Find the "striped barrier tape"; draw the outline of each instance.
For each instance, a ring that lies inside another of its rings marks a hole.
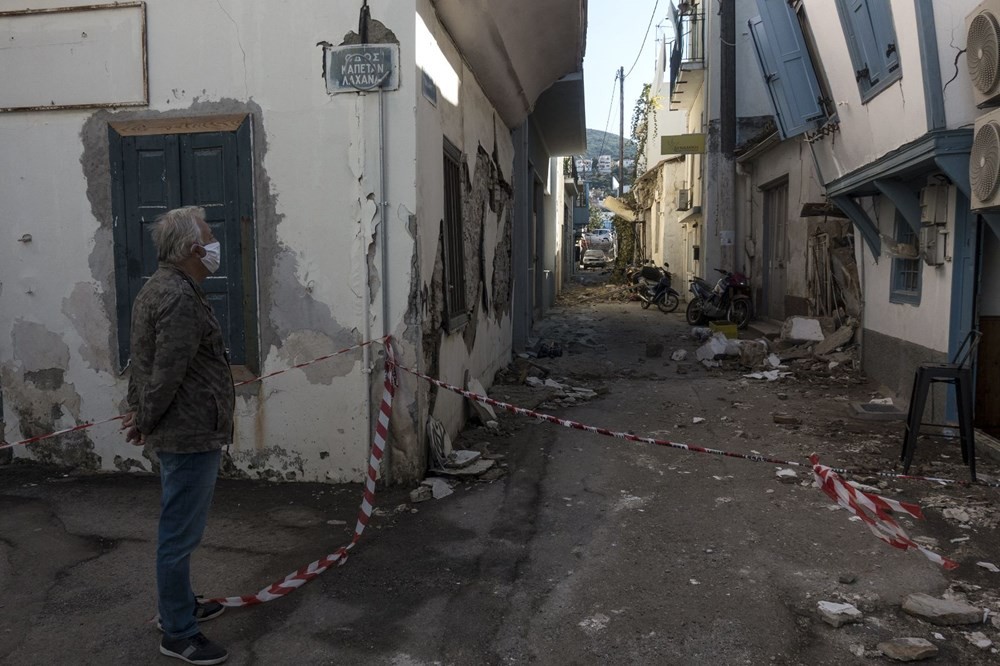
[[[914,504],[898,502],[872,493],[861,491],[845,482],[840,476],[829,467],[819,464],[817,455],[813,454],[810,458],[816,480],[824,492],[836,503],[862,520],[876,537],[894,547],[903,550],[916,549],[933,562],[949,570],[957,568],[958,563],[935,552],[913,541],[892,517],[892,513],[907,514],[918,519],[924,519],[920,507]]]
[[[334,565],[341,566],[346,563],[349,552],[358,542],[371,518],[375,497],[377,477],[380,463],[384,455],[393,400],[397,379],[395,375],[391,339],[384,338],[386,354],[384,389],[370,455],[362,499],[353,536],[347,545],[291,573],[254,594],[213,599],[214,601],[230,607],[252,606],[277,599],[287,595],[318,576]]]
[[[856,515],[867,524],[876,537],[895,547],[904,550],[914,548],[946,569],[955,569],[958,564],[931,551],[912,541],[895,521],[888,515],[890,511],[905,512],[917,518],[924,518],[918,505],[902,503],[873,494],[861,492],[841,479],[837,473],[846,471],[819,465],[815,453],[809,460],[820,487],[836,502]],[[399,369],[421,378],[439,387],[459,394],[469,399],[514,413],[569,428],[641,443],[645,443],[688,451],[790,466],[805,467],[805,463],[781,460],[760,455],[750,455],[639,436],[629,433],[597,427],[516,406],[465,390],[409,368],[399,367]],[[899,478],[917,479],[921,477],[895,475]],[[874,517],[864,510],[873,511]]]
[[[333,357],[347,353],[378,343],[384,343],[390,338],[386,336],[381,338],[368,341],[327,354],[299,364],[234,384],[234,388],[250,384],[274,377],[296,369],[300,369],[329,359]],[[67,434],[88,429],[100,425],[123,419],[126,415],[119,415],[103,420],[86,422],[69,428],[10,443],[5,443],[0,438],[0,450],[9,449],[20,446],[28,445]]]

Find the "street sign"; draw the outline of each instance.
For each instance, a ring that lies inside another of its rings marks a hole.
[[[688,154],[702,154],[706,152],[705,147],[705,133],[692,133],[694,134],[670,135],[660,135],[661,155]]]
[[[345,46],[325,47],[325,70],[327,91],[332,94],[382,90],[396,90],[399,86],[399,46],[395,44],[366,44]]]

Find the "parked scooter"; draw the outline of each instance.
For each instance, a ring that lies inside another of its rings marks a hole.
[[[753,309],[749,281],[745,275],[715,268],[722,276],[714,286],[699,277],[691,281],[690,290],[694,297],[687,306],[686,319],[690,325],[701,325],[710,320],[725,319],[743,329],[747,327],[753,315]]]
[[[672,286],[672,275],[669,271],[669,264],[664,262],[663,269],[649,265],[642,266],[639,270],[627,275],[635,286],[637,296],[643,309],[648,309],[651,305],[655,304],[661,312],[667,313],[675,311],[679,305],[680,295]]]

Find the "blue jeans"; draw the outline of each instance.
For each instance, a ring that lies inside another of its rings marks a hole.
[[[161,509],[158,534],[157,568],[158,605],[161,624],[167,637],[173,639],[187,638],[200,632],[194,615],[196,602],[190,580],[190,556],[201,541],[216,482],[221,456],[221,450],[207,452],[182,454],[172,453],[160,453],[161,497]]]

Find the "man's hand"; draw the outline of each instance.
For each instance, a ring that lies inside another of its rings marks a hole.
[[[135,424],[136,414],[134,411],[128,413],[123,417],[121,429],[126,431],[125,435],[127,443],[131,443],[137,446],[142,446],[145,441],[145,436],[140,432]]]

